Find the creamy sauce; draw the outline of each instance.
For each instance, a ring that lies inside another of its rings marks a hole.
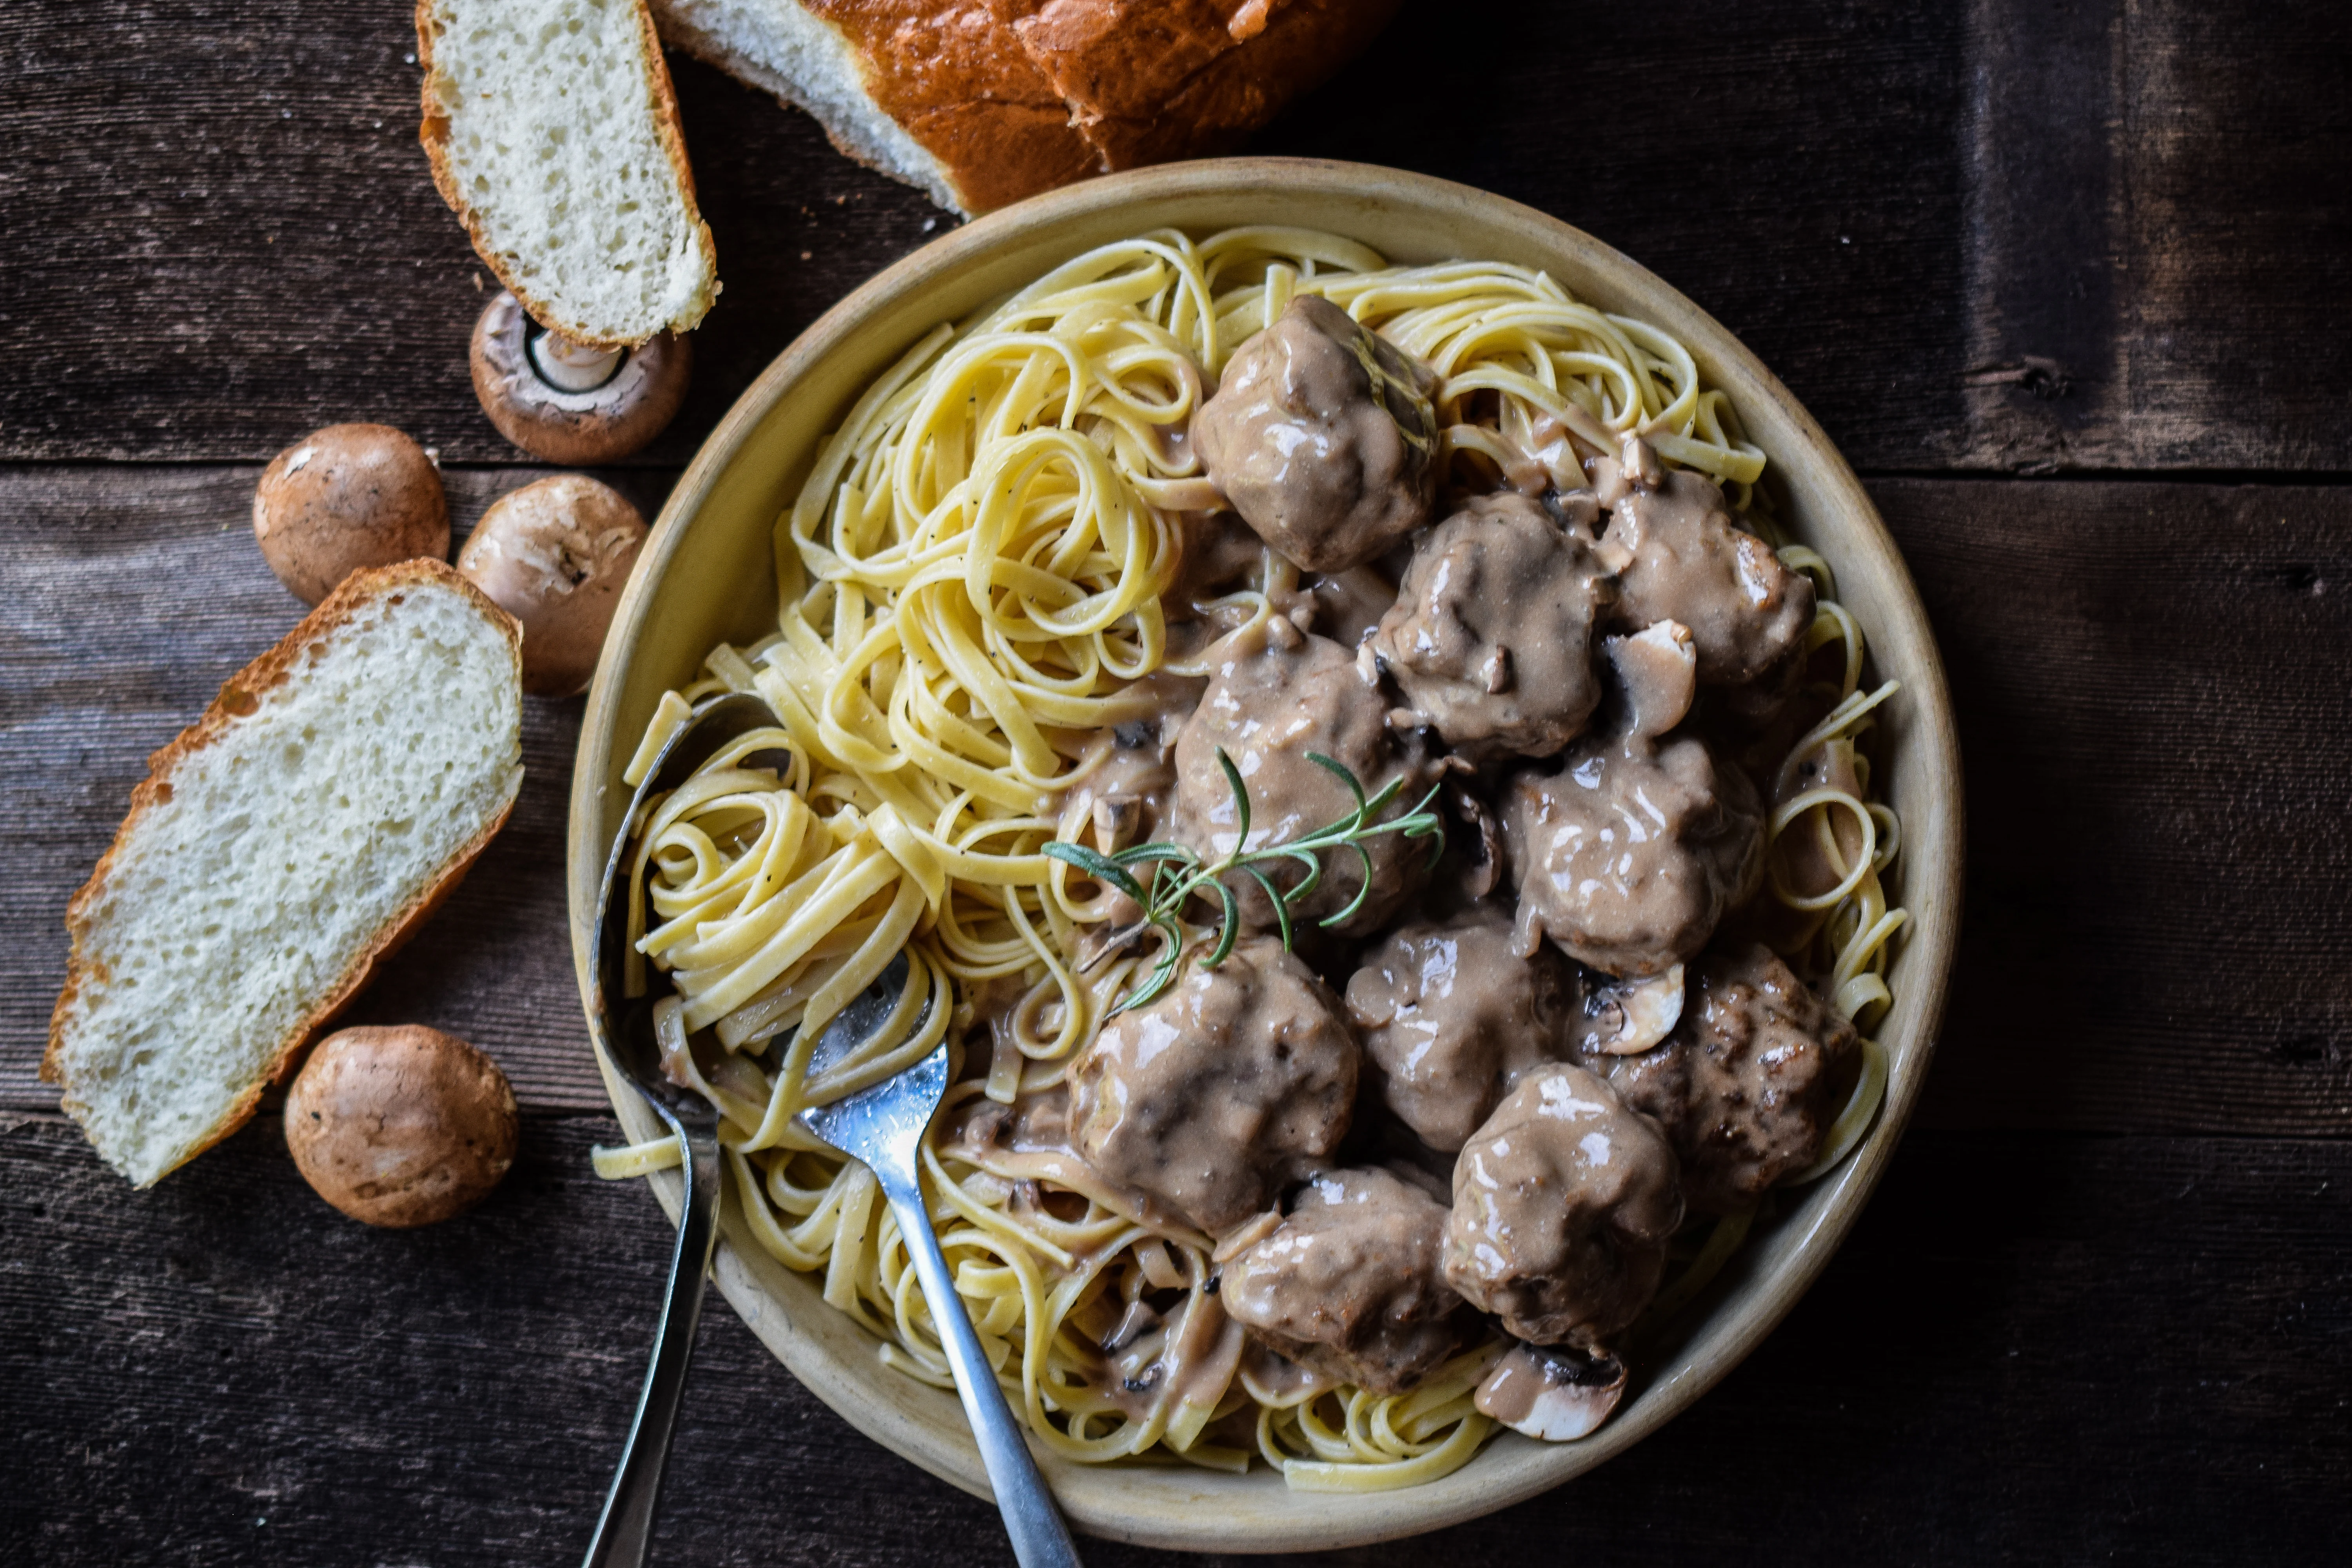
[[[1597,1346],[1630,1324],[1657,1289],[1669,1240],[1684,1215],[1675,1153],[1653,1122],[1627,1108],[1606,1081],[1579,1068],[1559,1065],[1529,1072],[1463,1150],[1456,1170],[1444,1264],[1445,1278],[1465,1299],[1496,1316],[1509,1333],[1536,1343]]]
[[[1215,755],[1221,748],[1233,759],[1250,794],[1250,847],[1297,840],[1348,814],[1355,804],[1346,785],[1308,756],[1320,752],[1352,771],[1368,795],[1400,779],[1404,810],[1423,795],[1438,774],[1417,734],[1397,732],[1388,722],[1388,704],[1360,673],[1349,651],[1328,638],[1304,634],[1279,618],[1224,644],[1206,693],[1176,742],[1178,785],[1169,837],[1212,858],[1234,847],[1240,826],[1236,804]],[[1426,877],[1426,847],[1391,833],[1370,840],[1372,890],[1345,934],[1368,933],[1386,921]],[[1363,884],[1361,863],[1352,853],[1326,852],[1322,884],[1294,910],[1309,921],[1344,910]],[[1244,921],[1261,930],[1276,923],[1271,903],[1252,880],[1235,875]],[[1301,874],[1293,867],[1275,872],[1287,883]]]
[[[1370,952],[1349,983],[1346,996],[1349,1016],[1380,1074],[1381,1093],[1389,1109],[1433,1150],[1456,1151],[1488,1116],[1521,1070],[1542,1062],[1570,1058],[1575,983],[1567,962],[1548,945],[1524,960],[1514,951],[1511,921],[1499,908],[1475,906],[1442,922],[1417,921],[1402,927]]]
[[[1322,1172],[1306,1184],[1285,1224],[1223,1268],[1221,1299],[1231,1315],[1283,1357],[1377,1393],[1400,1393],[1415,1385],[1455,1352],[1462,1342],[1461,1300],[1440,1275],[1446,1208],[1418,1188],[1377,1169]]]
[[[1614,500],[1601,552],[1618,565],[1621,587],[1617,613],[1623,624],[1636,629],[1669,619],[1687,626],[1695,637],[1699,679],[1712,685],[1735,685],[1758,679],[1801,652],[1802,640],[1813,619],[1814,595],[1810,579],[1785,568],[1766,542],[1734,524],[1719,488],[1700,473],[1652,468],[1653,477],[1620,470],[1626,481]]]
[[[1273,1206],[1281,1189],[1330,1155],[1347,1129],[1360,1072],[1360,1050],[1319,980],[1272,938],[1248,937],[1213,971],[1191,963],[1174,985],[1148,1005],[1119,1015],[1102,1028],[1071,1068],[1070,1141],[1086,1163],[1115,1183],[1144,1192],[1213,1237]]]
[[[1339,572],[1373,559],[1427,520],[1434,499],[1436,426],[1427,394],[1435,374],[1317,296],[1294,298],[1275,325],[1244,342],[1226,365],[1217,392],[1194,416],[1192,440],[1212,479],[1258,536],[1307,571]]]
[[[1727,910],[1755,893],[1762,878],[1763,817],[1753,786],[1737,768],[1718,765],[1702,741],[1687,736],[1657,744],[1640,735],[1589,738],[1568,752],[1558,773],[1522,770],[1507,781],[1501,812],[1507,848],[1518,889],[1518,951],[1530,953],[1546,936],[1580,961],[1612,975],[1654,975],[1699,951]]]
[[[1602,696],[1593,660],[1595,628],[1616,597],[1616,585],[1586,534],[1558,523],[1532,500],[1509,493],[1475,499],[1431,531],[1417,546],[1396,603],[1383,617],[1370,644],[1373,658],[1397,683],[1416,713],[1458,752],[1475,761],[1510,754],[1549,756],[1582,732]]]

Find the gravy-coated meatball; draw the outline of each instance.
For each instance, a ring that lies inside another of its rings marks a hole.
[[[1347,1008],[1369,1055],[1381,1071],[1382,1095],[1391,1111],[1433,1150],[1457,1151],[1495,1108],[1519,1072],[1541,1063],[1570,1058],[1575,982],[1566,960],[1547,944],[1525,960],[1514,952],[1511,921],[1501,910],[1481,903],[1442,921],[1414,921],[1400,928],[1368,955],[1347,986]]]
[[[1204,697],[1176,741],[1177,787],[1170,837],[1208,858],[1231,850],[1240,826],[1232,790],[1215,757],[1220,747],[1232,757],[1249,792],[1250,847],[1295,841],[1345,816],[1355,805],[1345,783],[1311,759],[1310,752],[1330,757],[1353,772],[1368,795],[1400,777],[1404,783],[1395,811],[1410,810],[1437,775],[1417,735],[1391,728],[1386,705],[1345,648],[1276,616],[1258,630],[1229,638]],[[1341,934],[1360,935],[1380,928],[1424,879],[1429,846],[1391,832],[1370,839],[1371,891]],[[1362,861],[1351,852],[1325,851],[1322,882],[1294,911],[1295,919],[1318,920],[1343,910],[1363,885]],[[1270,902],[1254,881],[1234,873],[1244,919],[1261,930],[1276,923]],[[1285,865],[1273,873],[1286,887],[1301,873]]]
[[[1072,1141],[1082,1159],[1108,1179],[1139,1189],[1213,1237],[1272,1207],[1283,1186],[1320,1164],[1346,1133],[1359,1078],[1361,1053],[1328,992],[1307,968],[1270,937],[1244,937],[1217,969],[1202,968],[1196,952],[1175,984],[1152,1003],[1109,1020],[1070,1070]]]
[[[1688,736],[1662,744],[1635,736],[1589,738],[1569,750],[1558,773],[1522,770],[1507,780],[1500,809],[1507,857],[1519,895],[1517,946],[1528,953],[1547,935],[1574,958],[1612,975],[1654,975],[1700,950],[1727,910],[1750,896],[1761,882],[1764,842],[1762,810],[1752,784],[1737,768],[1717,763],[1703,742]]]
[[[1383,1394],[1412,1390],[1460,1347],[1463,1300],[1441,1275],[1447,1208],[1424,1192],[1382,1170],[1366,1169],[1319,1173],[1301,1190],[1282,1226],[1234,1258],[1223,1270],[1221,1294],[1226,1311],[1263,1343],[1291,1361]]]
[[[1528,1072],[1464,1149],[1456,1166],[1444,1268],[1447,1281],[1472,1304],[1498,1317],[1507,1331],[1534,1343],[1599,1347],[1634,1321],[1654,1292],[1664,1269],[1666,1245],[1684,1215],[1675,1155],[1654,1123],[1625,1107],[1607,1082],[1578,1067],[1559,1065]]]
[[[1788,668],[1814,617],[1814,591],[1810,579],[1783,566],[1769,543],[1734,523],[1717,484],[1691,470],[1654,470],[1654,485],[1638,483],[1629,469],[1617,485],[1612,521],[1601,544],[1603,555],[1621,564],[1618,619],[1632,629],[1671,619],[1689,628],[1696,641],[1699,680],[1711,686],[1738,685]]]
[[[1354,321],[1344,310],[1316,296],[1294,298],[1276,323],[1242,344],[1225,367],[1218,391],[1194,415],[1191,437],[1211,479],[1265,542],[1306,570],[1334,573],[1370,560],[1428,520],[1436,490],[1435,420],[1428,396],[1434,373]]]
[[[1854,1026],[1829,1007],[1766,947],[1709,952],[1692,970],[1692,991],[1678,1025],[1664,1044],[1646,1053],[1605,1058],[1610,1079],[1628,1105],[1659,1121],[1680,1158],[1686,1197],[1694,1212],[1720,1215],[1748,1205],[1776,1182],[1808,1167],[1819,1157],[1826,1132],[1840,1108],[1834,1098],[1858,1042]]]
[[[1602,696],[1593,660],[1595,624],[1615,595],[1614,584],[1585,533],[1555,521],[1532,500],[1508,492],[1475,499],[1418,542],[1398,598],[1373,633],[1371,651],[1410,701],[1454,749],[1473,759],[1555,754],[1582,731]]]

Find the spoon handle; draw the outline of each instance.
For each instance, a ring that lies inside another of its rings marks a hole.
[[[1021,1568],[1081,1568],[1073,1541],[1012,1413],[954,1285],[912,1171],[876,1171],[911,1255]]]
[[[638,1568],[646,1560],[666,1463],[693,1350],[714,1242],[720,1173],[716,1134],[704,1129],[685,1130],[672,1123],[685,1145],[681,1214],[664,1306],[656,1330],[646,1383],[608,1497],[583,1568]]]

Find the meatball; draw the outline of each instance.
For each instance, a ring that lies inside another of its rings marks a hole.
[[[1381,1091],[1389,1109],[1430,1147],[1449,1152],[1460,1149],[1526,1068],[1571,1058],[1576,983],[1566,960],[1547,945],[1524,961],[1514,952],[1511,921],[1490,905],[1474,905],[1443,922],[1416,921],[1400,928],[1369,956],[1347,984],[1346,1005],[1369,1056],[1382,1074]]]
[[[1621,571],[1617,619],[1632,629],[1671,619],[1689,628],[1696,641],[1698,679],[1712,686],[1739,685],[1791,668],[1814,616],[1814,592],[1810,579],[1783,566],[1769,543],[1734,523],[1717,484],[1691,470],[1660,470],[1646,447],[1648,474],[1628,464],[1602,491],[1616,498],[1601,552]]]
[[[1524,769],[1507,781],[1501,807],[1507,858],[1519,894],[1517,948],[1529,953],[1545,935],[1582,963],[1618,977],[1654,975],[1701,949],[1726,910],[1753,894],[1763,877],[1763,812],[1752,784],[1737,768],[1718,764],[1704,742],[1690,736],[1659,745],[1633,736],[1587,739],[1570,750],[1556,773]]]
[[[1195,953],[1176,984],[1151,1003],[1109,1020],[1070,1069],[1072,1141],[1080,1156],[1102,1176],[1144,1192],[1213,1237],[1271,1208],[1283,1187],[1320,1165],[1347,1131],[1360,1073],[1360,1050],[1328,990],[1305,965],[1270,937],[1243,937],[1218,968],[1203,968]]]
[[[1426,1193],[1380,1169],[1319,1173],[1301,1190],[1282,1226],[1235,1257],[1223,1270],[1220,1295],[1227,1312],[1255,1338],[1293,1362],[1382,1394],[1409,1392],[1454,1354],[1462,1342],[1463,1300],[1441,1276],[1447,1208]]]
[[[1597,1348],[1633,1321],[1655,1291],[1664,1269],[1667,1242],[1681,1223],[1684,1206],[1674,1152],[1654,1121],[1626,1107],[1606,1081],[1578,1067],[1557,1065],[1529,1072],[1462,1151],[1455,1171],[1444,1260],[1445,1279],[1470,1303],[1498,1317],[1507,1332],[1534,1343]]]
[[[1657,1120],[1680,1158],[1687,1200],[1696,1212],[1718,1215],[1746,1207],[1774,1184],[1811,1165],[1819,1156],[1857,1048],[1858,1034],[1767,948],[1756,944],[1738,951],[1712,951],[1692,968],[1693,989],[1679,1023],[1664,1044],[1646,1053],[1604,1058],[1610,1079],[1628,1105]]]
[[[1349,651],[1327,638],[1299,632],[1286,620],[1276,616],[1255,630],[1229,638],[1201,703],[1176,739],[1177,789],[1171,818],[1171,837],[1207,858],[1233,849],[1239,824],[1234,795],[1216,757],[1221,748],[1231,756],[1249,793],[1250,848],[1295,841],[1348,816],[1355,803],[1346,784],[1309,756],[1320,752],[1351,770],[1368,795],[1401,778],[1403,786],[1392,812],[1409,811],[1434,782],[1438,773],[1416,733],[1393,731],[1381,696],[1360,673]],[[1428,845],[1391,832],[1367,840],[1371,877],[1370,893],[1341,934],[1360,935],[1380,928],[1425,879]],[[1327,850],[1318,889],[1293,908],[1295,919],[1319,920],[1343,910],[1364,885],[1363,861],[1350,850]],[[1234,874],[1244,922],[1261,930],[1276,921],[1270,901],[1252,879]],[[1278,885],[1289,886],[1303,873],[1293,865],[1273,868]]]
[[[1373,657],[1449,745],[1473,761],[1510,754],[1546,756],[1558,752],[1584,730],[1602,695],[1593,663],[1595,625],[1615,596],[1614,583],[1582,531],[1556,523],[1537,503],[1515,493],[1480,497],[1434,528],[1415,550],[1398,600],[1381,619],[1370,643]]]
[[[1337,572],[1372,559],[1428,520],[1436,492],[1435,420],[1428,395],[1435,374],[1318,297],[1294,298],[1276,323],[1242,344],[1225,367],[1218,391],[1194,414],[1191,437],[1211,479],[1256,533],[1292,562],[1311,572]]]

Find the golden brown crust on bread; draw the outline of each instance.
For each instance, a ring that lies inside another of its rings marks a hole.
[[[1072,106],[1073,118],[1109,171],[1231,151],[1294,98],[1318,85],[1365,45],[1393,15],[1397,0],[989,0],[1041,71]]]
[[[115,861],[146,812],[170,797],[172,775],[183,760],[217,741],[235,720],[253,712],[257,698],[285,681],[299,658],[337,630],[368,600],[421,582],[456,588],[504,630],[520,680],[521,634],[520,625],[451,567],[437,560],[421,559],[354,573],[271,648],[233,676],[200,719],[149,758],[150,774],[131,792],[131,805],[111,845],[68,905],[66,918],[71,946],[66,978],[56,1005],[38,1077],[45,1082],[60,1083],[66,1020],[73,1001],[86,981],[103,983],[109,978],[84,952],[91,907],[103,893]],[[191,1158],[227,1138],[248,1120],[268,1086],[286,1082],[321,1028],[359,994],[380,964],[406,942],[440,906],[505,823],[515,801],[511,795],[496,817],[445,863],[426,889],[387,921],[380,937],[331,985],[322,1000],[281,1040],[271,1069],[240,1096],[212,1131],[186,1157]],[[78,1105],[68,1091],[63,1103],[69,1114]]]
[[[434,0],[415,0],[415,17],[421,72],[419,141],[426,153],[436,191],[464,226],[478,255],[539,323],[583,345],[608,349],[637,346],[646,339],[629,339],[599,331],[593,324],[553,319],[552,308],[534,296],[504,267],[487,242],[481,217],[466,199],[447,163],[448,120],[438,112],[434,95],[434,42],[438,31],[433,15]],[[721,289],[716,275],[715,242],[699,213],[694,178],[687,153],[678,106],[656,26],[646,0],[635,0],[641,44],[647,63],[661,142],[694,219],[697,243],[712,274],[709,298],[704,300],[705,310]],[[700,320],[671,324],[676,331],[690,331]]]
[[[863,64],[864,86],[876,103],[942,164],[967,212],[981,212],[1101,170],[1096,152],[1071,122],[1067,104],[1025,54],[1022,43],[983,0],[801,0],[806,10],[849,38]]]
[[[1398,0],[795,0],[805,11],[845,37],[860,64],[861,84],[876,105],[936,159],[961,207],[977,214],[1096,173],[1231,150],[1296,96],[1320,83],[1390,20]],[[674,28],[693,52],[793,100],[793,88],[710,37]],[[835,127],[827,132],[845,154],[870,163]]]

